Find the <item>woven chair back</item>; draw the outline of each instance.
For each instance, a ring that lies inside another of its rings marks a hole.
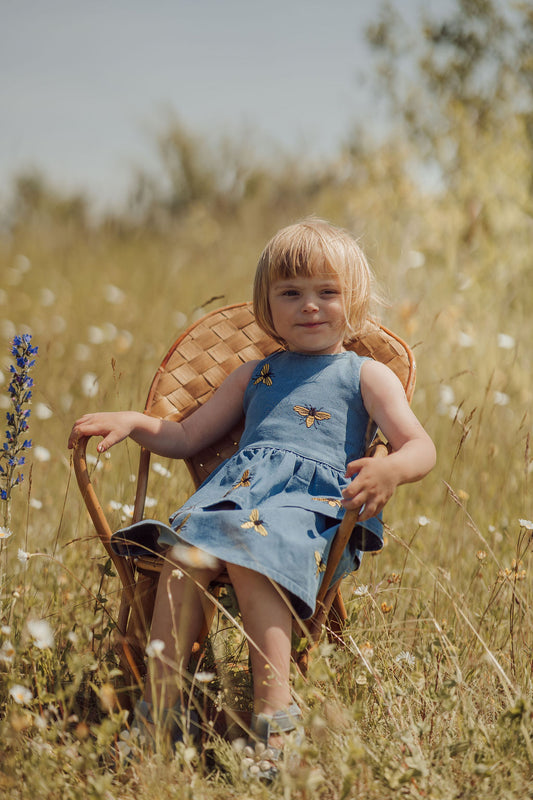
[[[260,329],[255,320],[250,302],[220,308],[211,312],[187,329],[174,343],[161,363],[150,388],[145,409],[150,415],[165,419],[181,421],[207,400],[233,370],[246,361],[264,358],[280,348],[279,344]],[[394,334],[381,326],[369,321],[364,333],[350,344],[350,348],[362,356],[369,356],[388,365],[399,378],[410,401],[414,389],[415,363],[409,347]],[[245,418],[221,440],[186,461],[196,487],[224,460],[237,450]]]

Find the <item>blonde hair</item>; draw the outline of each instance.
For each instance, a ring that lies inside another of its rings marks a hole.
[[[313,277],[320,274],[334,273],[339,280],[342,288],[346,325],[345,341],[349,342],[365,327],[372,295],[373,275],[365,255],[353,236],[345,230],[318,218],[310,218],[281,229],[268,243],[260,257],[256,270],[253,292],[253,307],[257,322],[264,331],[278,341],[283,342],[274,329],[269,302],[269,290],[274,282],[299,277]]]

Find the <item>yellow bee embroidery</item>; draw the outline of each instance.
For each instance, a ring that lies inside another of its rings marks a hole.
[[[250,515],[249,520],[241,524],[241,528],[246,529],[250,529],[252,528],[263,536],[267,536],[268,532],[263,525],[263,521],[260,517],[258,509],[253,509]]]
[[[319,573],[324,572],[326,569],[326,565],[323,561],[319,552],[315,551],[314,555],[315,559],[316,567],[317,565],[316,576],[318,577]]]
[[[272,386],[273,380],[273,374],[270,369],[270,365],[266,362],[261,369],[258,377],[254,381],[254,385],[261,383],[263,383],[267,386]]]
[[[250,473],[248,469],[243,472],[243,473],[239,481],[235,484],[224,494],[225,498],[229,494],[236,489],[241,488],[241,487],[246,488],[250,486]]]
[[[250,473],[248,469],[243,472],[243,473],[240,479],[231,489],[236,489],[241,487],[246,488],[250,486]]]
[[[331,498],[325,497],[316,497],[312,499],[319,501],[327,503],[330,507],[337,507],[341,508],[342,504],[340,500],[338,499]]]
[[[307,428],[311,428],[314,424],[316,426],[318,422],[332,418],[330,413],[326,412],[320,411],[311,406],[307,407],[297,405],[292,408],[296,413],[305,418],[305,423]]]

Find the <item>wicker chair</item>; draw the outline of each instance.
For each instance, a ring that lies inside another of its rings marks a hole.
[[[278,344],[264,333],[256,324],[250,303],[241,303],[213,311],[195,323],[176,340],[159,366],[151,385],[144,412],[159,418],[178,420],[185,418],[208,399],[229,373],[242,363],[252,359],[264,358],[279,348]],[[142,682],[145,646],[150,625],[161,562],[159,558],[147,556],[135,559],[117,558],[110,546],[112,530],[97,497],[87,469],[86,449],[89,438],[81,438],[74,452],[74,467],[80,490],[99,538],[114,564],[122,585],[121,598],[117,622],[120,661],[124,670],[137,684]],[[346,618],[346,614],[338,582],[330,586],[331,577],[356,523],[355,512],[346,512],[332,546],[313,618],[305,624],[305,633],[310,645],[295,657],[301,670],[306,670],[309,649],[317,642],[325,621],[331,634],[339,633]],[[374,323],[369,323],[366,331],[351,347],[360,355],[369,356],[386,364],[396,373],[404,387],[408,401],[412,397],[415,379],[415,362],[410,348],[393,333]],[[225,459],[235,453],[243,428],[243,421],[222,440],[187,460],[187,466],[196,487]],[[142,520],[148,482],[150,452],[141,448],[133,518],[134,522]],[[213,623],[211,619],[205,621],[204,629],[196,649],[201,650],[202,642]],[[373,455],[386,454],[386,445],[373,445]],[[222,577],[213,588],[215,598],[221,586],[230,580]]]

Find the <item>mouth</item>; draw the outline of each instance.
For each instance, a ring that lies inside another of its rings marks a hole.
[[[325,323],[319,322],[308,322],[306,323],[301,323],[301,325],[299,326],[309,329],[317,328],[323,325]]]

